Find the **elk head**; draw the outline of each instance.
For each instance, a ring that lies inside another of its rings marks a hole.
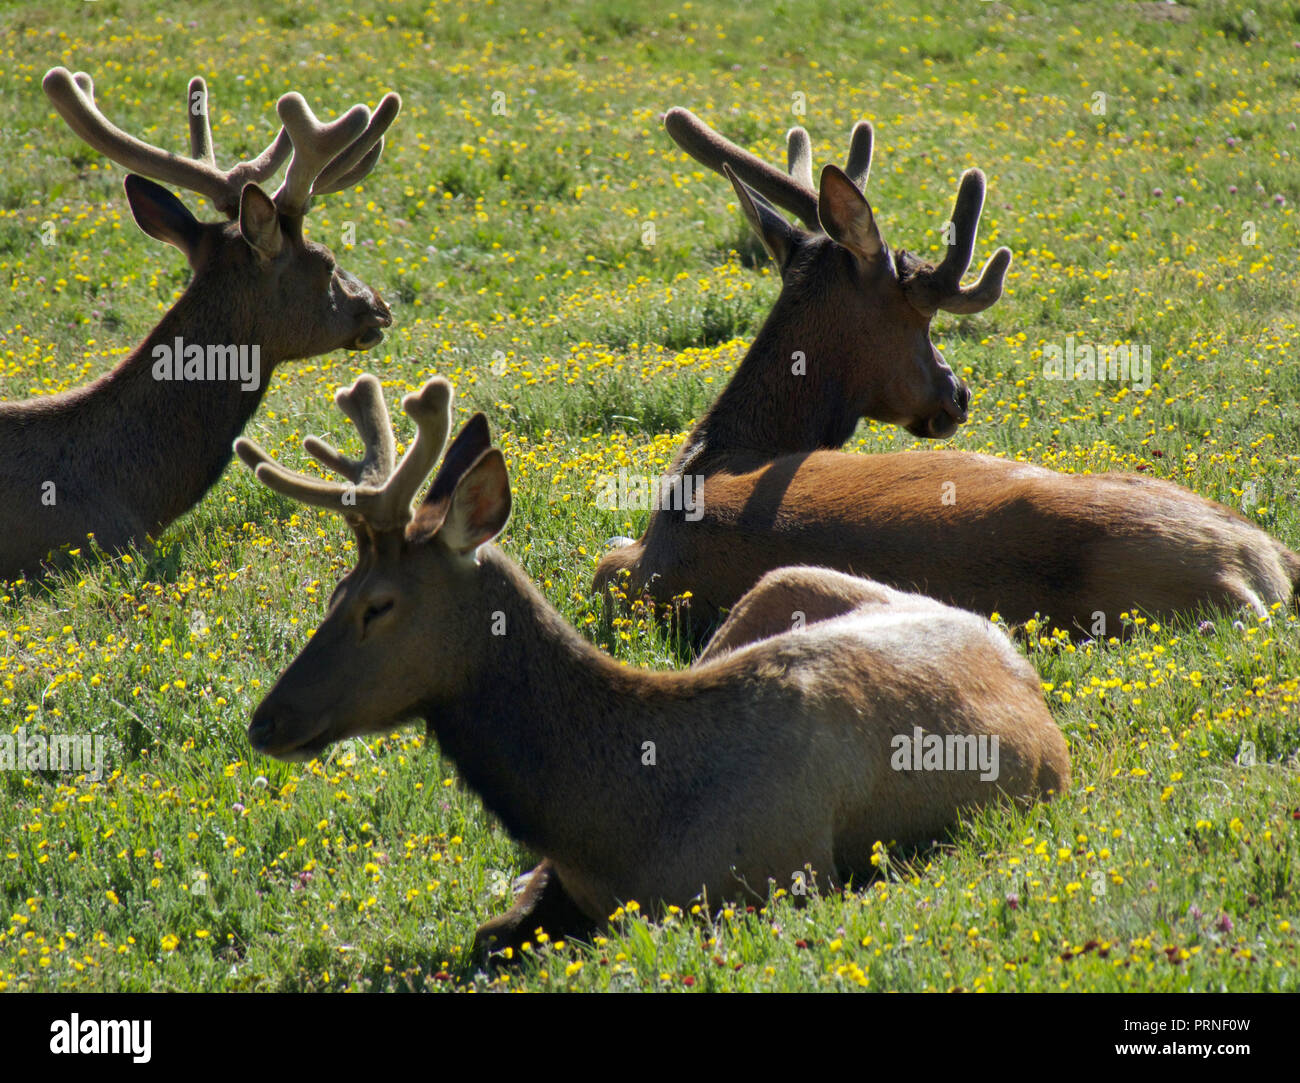
[[[304,503],[342,513],[353,528],[359,549],[356,567],[335,588],[323,623],[254,712],[248,735],[256,750],[284,759],[310,759],[333,742],[364,733],[385,732],[397,723],[436,712],[439,703],[452,701],[473,681],[481,663],[467,629],[484,627],[479,577],[492,573],[478,563],[477,550],[503,530],[511,508],[509,481],[502,452],[491,447],[486,417],[475,413],[451,444],[425,499],[413,516],[410,501],[442,451],[451,423],[452,387],[439,377],[403,399],[403,409],[417,423],[417,436],[396,468],[392,431],[380,384],[373,376],[364,375],[334,398],[362,435],[366,453],[360,461],[351,460],[313,437],[303,441],[307,451],[348,481],[331,482],[284,470],[253,442],[241,437],[234,449],[264,485]]]
[[[172,154],[128,135],[108,121],[96,106],[91,76],[57,67],[45,74],[42,87],[60,115],[81,139],[130,171],[124,185],[135,221],[144,232],[181,250],[196,274],[192,288],[220,327],[212,330],[248,344],[258,344],[269,361],[300,359],[342,348],[362,350],[378,345],[391,321],[389,309],[376,292],[339,267],[328,247],[305,239],[301,226],[312,197],[353,186],[371,171],[382,151],[384,134],[400,110],[400,97],[389,92],[373,113],[360,103],[329,124],[319,123],[301,95],[289,92],[277,102],[282,130],[260,155],[221,171],[215,164],[206,85],[201,77],[190,80],[186,101],[190,138],[190,157]],[[153,180],[173,184],[208,198],[228,221],[211,223],[199,222],[174,195]],[[289,158],[285,180],[271,197],[260,186]]]
[[[788,132],[788,175],[730,142],[683,108],[673,108],[665,117],[666,130],[685,152],[732,181],[744,215],[781,271],[782,289],[771,318],[782,322],[782,348],[770,351],[788,371],[791,347],[829,357],[834,370],[829,391],[841,402],[850,426],[863,416],[901,425],[917,437],[946,438],[968,417],[969,389],[952,371],[930,337],[931,321],[939,310],[965,314],[987,309],[998,300],[1012,253],[1004,246],[991,255],[975,285],[964,289],[959,284],[970,263],[985,192],[985,176],[976,168],[963,173],[952,217],[949,249],[937,267],[903,250],[892,251],[883,239],[864,191],[871,165],[874,129],[865,120],[854,127],[846,170],[827,164],[814,188],[809,135],[799,126]],[[772,204],[796,215],[807,228],[792,225]]]

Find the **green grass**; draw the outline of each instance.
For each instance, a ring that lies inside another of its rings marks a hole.
[[[406,100],[380,166],[360,190],[324,198],[307,229],[393,302],[398,327],[378,350],[282,367],[247,433],[293,465],[309,431],[354,443],[329,394],[364,370],[384,379],[390,401],[435,371],[454,380],[461,413],[486,409],[508,457],[517,500],[504,543],[569,620],[629,663],[666,668],[687,661],[661,628],[642,619],[604,628],[586,588],[605,537],[640,531],[645,517],[597,510],[590,485],[606,469],[660,469],[735,366],[777,292],[774,274],[755,262],[728,185],[675,151],[657,116],[682,103],[774,161],[791,122],[808,126],[818,161],[842,160],[853,121],[873,119],[878,143],[869,193],[890,242],[933,253],[962,168],[982,166],[990,184],[976,260],[1005,243],[1017,253],[1003,301],[977,318],[941,317],[934,337],[975,390],[972,421],[949,443],[1071,470],[1142,469],[1238,507],[1300,549],[1299,241],[1300,3],[1257,2],[1248,21],[1233,4],[1041,3],[681,3],[670,11],[627,2],[306,4],[205,8],[102,0],[94,4],[0,9],[0,398],[23,398],[85,383],[135,345],[188,280],[184,262],[131,224],[117,169],[78,143],[43,100],[38,80],[54,63],[91,71],[104,112],[128,130],[179,149],[186,79],[209,78],[219,160],[261,147],[278,94],[298,88],[325,113],[396,88]],[[0,772],[0,989],[411,989],[501,985],[533,989],[739,989],[1266,990],[1299,988],[1300,629],[1294,615],[1137,630],[1131,641],[1069,645],[1032,631],[1024,639],[1073,756],[1074,790],[1028,813],[989,809],[924,855],[888,854],[877,880],[850,895],[721,916],[623,914],[595,946],[538,944],[507,976],[478,974],[467,958],[475,925],[508,904],[508,882],[530,862],[416,731],[336,748],[323,764],[286,766],[251,753],[243,729],[259,697],[302,646],[353,551],[343,524],[265,492],[239,464],[150,552],[121,563],[87,563],[46,584],[0,587],[0,714],[5,730],[99,733],[112,743],[108,779]],[[1149,391],[1043,380],[1041,348],[1067,339],[1150,344],[1156,385]],[[864,453],[916,446],[905,433],[864,423],[853,445]],[[356,222],[356,247],[338,244],[345,222]]]

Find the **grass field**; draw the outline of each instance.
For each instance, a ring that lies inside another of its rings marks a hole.
[[[690,662],[659,625],[637,616],[606,626],[587,586],[606,537],[640,532],[646,516],[596,508],[595,479],[620,467],[657,474],[736,365],[778,291],[771,265],[758,265],[728,185],[675,150],[658,117],[680,103],[773,161],[792,122],[810,129],[817,163],[843,160],[852,123],[867,116],[878,132],[869,194],[887,240],[935,254],[961,170],[980,165],[991,185],[975,260],[1004,243],[1016,252],[1003,300],[975,318],[939,317],[934,339],[973,388],[972,418],[948,444],[1071,471],[1143,470],[1239,508],[1300,549],[1300,169],[1300,3],[1159,3],[679,2],[408,2],[212,5],[100,2],[0,9],[0,399],[20,399],[81,385],[112,366],[142,338],[188,281],[185,261],[132,224],[117,168],[76,141],[41,95],[40,76],[56,63],[92,72],[104,112],[132,133],[180,149],[185,80],[208,77],[219,159],[263,146],[279,94],[297,88],[326,113],[396,88],[406,101],[380,165],[361,189],[324,198],[306,227],[394,305],[395,328],[378,350],[282,366],[247,433],[292,466],[310,432],[358,446],[330,395],[365,370],[383,379],[390,403],[435,372],[457,385],[459,415],[485,409],[511,468],[516,510],[502,542],[571,622],[627,663],[663,668]],[[1173,628],[1140,622],[1128,641],[1078,643],[1030,630],[1024,642],[1071,750],[1074,790],[1048,807],[985,812],[917,860],[884,851],[879,878],[848,896],[652,922],[631,902],[595,945],[535,943],[520,966],[484,975],[469,962],[474,926],[508,906],[510,880],[530,863],[416,729],[336,747],[324,761],[290,766],[254,755],[244,732],[252,707],[305,642],[354,549],[343,523],[269,494],[238,463],[149,553],[75,569],[48,584],[0,584],[0,715],[4,731],[98,733],[109,742],[105,778],[0,771],[0,990],[395,990],[439,988],[781,990],[1300,990],[1300,622],[1293,610],[1263,622],[1227,614]],[[1149,345],[1152,386],[1044,379],[1044,350],[1070,341]],[[922,446],[900,430],[863,422],[850,446],[863,454]]]

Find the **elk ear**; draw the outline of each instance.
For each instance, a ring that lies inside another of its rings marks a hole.
[[[279,213],[273,201],[256,183],[250,182],[244,186],[241,194],[239,214],[240,232],[247,243],[264,259],[272,259],[280,252],[283,237],[279,221]]]
[[[731,182],[737,194],[744,215],[779,268],[784,271],[788,259],[799,243],[799,231],[792,225],[760,195],[741,181],[728,164],[724,163],[722,167],[724,173]]]
[[[480,546],[497,537],[505,527],[511,511],[511,496],[508,472],[500,449],[492,448],[482,454],[461,478],[452,497],[445,521],[439,535],[453,551],[463,555],[470,555]]]
[[[408,530],[407,537],[412,544],[426,544],[442,527],[448,515],[454,494],[460,480],[492,446],[487,417],[481,412],[476,412],[465,424],[447,449],[440,467]]]
[[[877,228],[869,202],[848,176],[838,166],[828,165],[822,171],[819,188],[818,215],[823,229],[831,239],[869,264],[883,252],[884,243]]]
[[[133,216],[138,226],[148,235],[176,247],[192,262],[202,235],[202,226],[178,198],[161,185],[135,174],[128,174],[123,184]]]

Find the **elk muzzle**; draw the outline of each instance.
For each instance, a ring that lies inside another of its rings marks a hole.
[[[257,752],[287,761],[308,761],[317,755],[333,741],[328,726],[322,719],[313,723],[298,717],[293,711],[275,703],[274,695],[269,695],[255,710],[247,732],[251,744]]]
[[[362,303],[363,310],[359,318],[362,329],[354,340],[344,348],[351,350],[368,350],[382,342],[384,337],[383,329],[392,325],[391,311],[378,292],[346,272],[339,272],[350,293]]]
[[[952,436],[967,419],[970,399],[969,389],[965,382],[948,372],[945,378],[945,384],[938,396],[940,409],[927,417],[918,420],[906,426],[907,431],[918,437],[928,439],[946,439]]]

